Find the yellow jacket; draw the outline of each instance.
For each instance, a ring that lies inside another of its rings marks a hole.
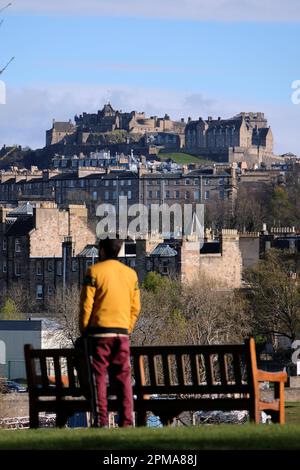
[[[85,277],[81,295],[80,305],[79,326],[81,332],[85,332],[90,327],[95,328],[122,329],[132,332],[138,316],[140,312],[140,294],[137,275],[135,271],[117,260],[109,259],[90,266]]]

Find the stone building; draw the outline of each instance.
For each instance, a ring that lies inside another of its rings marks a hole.
[[[236,196],[236,167],[228,165],[216,165],[208,168],[202,168],[189,171],[185,167],[182,171],[165,173],[153,172],[149,173],[142,169],[136,173],[131,171],[111,171],[100,168],[93,168],[79,167],[73,171],[64,173],[57,170],[47,170],[39,173],[27,174],[15,172],[10,172],[0,175],[0,202],[18,205],[18,201],[52,200],[60,206],[73,203],[80,204],[86,204],[91,217],[95,216],[97,205],[104,203],[113,204],[118,212],[119,196],[127,196],[128,205],[139,203],[149,206],[153,204],[164,204],[171,205],[178,202],[181,206],[187,203],[194,204],[201,203],[208,207],[214,206],[217,201],[226,203],[230,209]]]
[[[209,155],[213,158],[220,158],[224,161],[234,162],[248,161],[252,163],[260,163],[266,159],[277,159],[273,154],[273,134],[263,113],[245,113],[243,112],[229,119],[221,119],[220,117],[216,120],[211,117],[204,121],[200,116],[199,121],[192,121],[190,117],[185,129],[185,148],[189,151],[205,155]]]
[[[65,263],[71,264],[70,274],[78,269],[72,262],[72,258],[80,254],[87,245],[95,242],[95,234],[89,229],[87,221],[87,210],[85,206],[75,205],[70,205],[63,209],[59,209],[53,202],[42,202],[35,207],[28,203],[13,210],[1,207],[0,244],[0,282],[2,293],[15,284],[20,283],[34,293],[37,299],[45,300],[51,295],[56,287],[64,285],[68,282],[68,276]]]
[[[172,121],[168,115],[161,117],[154,116],[146,117],[145,113],[133,111],[128,113],[120,111],[114,110],[109,103],[96,113],[84,113],[75,117],[75,125],[71,122],[58,122],[54,121],[51,129],[46,131],[46,146],[62,143],[68,144],[73,143],[78,145],[85,144],[99,144],[103,143],[102,134],[124,131],[131,135],[143,135],[147,133],[171,133],[178,136],[180,146],[184,145],[184,137],[185,123],[183,118],[181,121]]]

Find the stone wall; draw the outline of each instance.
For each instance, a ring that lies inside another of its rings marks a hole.
[[[35,228],[30,234],[30,257],[37,257],[41,256],[46,257],[62,257],[62,243],[65,236],[72,236],[74,252],[75,256],[88,244],[93,244],[95,241],[95,235],[87,226],[87,209],[83,206],[74,206],[70,205],[66,210],[60,210],[55,207],[41,207],[35,209]]]

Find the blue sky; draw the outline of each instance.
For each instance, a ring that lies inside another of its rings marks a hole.
[[[65,120],[83,111],[95,111],[109,99],[113,106],[124,111],[134,109],[156,114],[169,113],[173,118],[210,115],[228,117],[241,111],[264,111],[273,129],[277,152],[293,151],[300,154],[299,128],[300,107],[291,103],[291,83],[300,78],[300,2],[286,0],[283,7],[275,0],[264,10],[256,0],[211,0],[151,1],[153,8],[134,0],[115,0],[115,8],[105,0],[78,0],[70,15],[70,4],[68,0],[38,2],[34,0],[19,0],[1,16],[5,21],[0,30],[0,66],[13,55],[15,59],[2,77],[7,87],[7,105],[0,105],[0,143],[43,146],[45,129],[50,127],[52,119]]]

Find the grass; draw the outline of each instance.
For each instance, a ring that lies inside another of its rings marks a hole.
[[[175,163],[180,164],[200,163],[209,164],[213,162],[209,160],[199,157],[185,153],[181,153],[180,152],[176,153],[159,153],[158,156],[163,160],[172,159]]]
[[[190,427],[164,428],[142,428],[101,430],[103,429],[67,429],[11,430],[0,430],[0,450],[234,450],[293,450],[300,449],[300,403],[286,403],[287,425],[281,426],[274,424],[257,426],[252,424],[236,425],[222,425]]]
[[[277,425],[264,425],[256,426],[252,424],[244,425],[222,425],[180,428],[164,428],[154,429],[146,428],[99,430],[93,429],[56,429],[0,431],[0,450],[140,450],[270,450],[285,450],[300,449],[300,425],[281,426]]]

